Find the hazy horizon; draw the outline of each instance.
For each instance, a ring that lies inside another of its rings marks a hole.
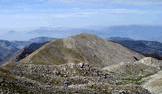
[[[54,27],[42,27],[35,29],[27,31],[15,31],[13,30],[3,33],[0,34],[0,40],[18,41],[25,41],[29,40],[33,38],[41,37],[62,38],[66,38],[70,36],[76,35],[81,33],[85,33],[92,34],[96,35],[102,38],[107,38],[113,37],[130,38],[136,40],[144,40],[155,41],[162,42],[162,37],[161,39],[162,33],[162,26],[144,25],[118,25],[116,26],[106,26],[108,27],[95,26],[83,28],[72,28]]]
[[[130,25],[134,24],[141,25],[162,25],[162,23],[160,20],[162,16],[162,1],[160,0],[133,0],[135,1],[127,0],[13,0],[0,0],[0,30],[6,30],[26,31],[39,28],[40,27],[65,27],[74,28],[78,27],[97,26],[102,26],[123,25]]]
[[[54,31],[52,35],[59,37],[61,37],[65,34],[65,35],[69,35],[65,33],[67,33],[77,34],[79,32],[86,32],[84,31],[79,31],[82,30],[89,29],[87,33],[89,33],[89,30],[98,28],[103,28],[113,26],[128,26],[132,25],[143,26],[162,26],[162,22],[161,20],[162,14],[161,9],[162,11],[162,1],[160,0],[133,0],[135,1],[129,0],[13,0],[0,0],[0,39],[11,40],[26,40],[31,38],[34,37],[40,36],[39,32],[44,32],[44,35],[47,36],[46,31],[48,34],[48,28],[51,29],[51,27]],[[32,35],[27,32],[35,31],[35,29],[38,33],[38,34]],[[78,28],[81,30],[77,31],[69,31],[69,28],[73,30],[75,30],[72,28]],[[57,31],[62,31],[63,28],[68,30],[63,30],[65,32],[64,33],[60,33]],[[102,29],[96,34],[100,33],[103,33]],[[42,28],[46,28],[44,31],[40,29]],[[55,30],[56,28],[56,32],[55,34]],[[154,31],[158,31],[160,30],[156,30]],[[40,35],[43,36],[43,34]],[[50,38],[50,33],[49,36]]]

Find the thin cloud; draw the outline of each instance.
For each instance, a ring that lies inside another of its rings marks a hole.
[[[113,0],[114,3],[129,4],[132,5],[157,5],[162,4],[162,0],[132,0],[134,1],[130,0]]]
[[[82,4],[105,4],[103,5],[108,4],[121,4],[136,5],[151,5],[155,4],[153,5],[162,4],[162,0],[58,0],[60,1],[56,0],[43,0],[45,1],[52,2],[50,3],[55,2],[59,2],[68,4],[72,3],[79,4],[77,3]]]

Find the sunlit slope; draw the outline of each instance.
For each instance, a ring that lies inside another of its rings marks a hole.
[[[62,39],[54,41],[51,42],[45,45],[41,48],[33,53],[29,56],[21,61],[21,62],[25,63],[42,64],[56,64],[75,63],[88,63],[92,64],[96,66],[104,67],[105,66],[114,64],[122,62],[132,62],[141,59],[143,56],[124,47],[118,44],[108,41],[102,39],[92,35],[84,34],[79,34],[81,35],[74,36],[66,39]]]

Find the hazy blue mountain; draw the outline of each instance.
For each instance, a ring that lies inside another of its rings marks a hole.
[[[20,49],[19,53],[17,53],[15,60],[16,61],[18,61],[24,58],[32,53],[47,43],[48,43],[47,40],[46,42],[40,43],[33,43],[28,46],[27,46],[21,50]]]
[[[162,42],[162,26],[150,26],[130,25],[126,26],[122,25],[124,26],[118,26],[102,27],[89,27],[82,29],[84,28],[57,28],[43,27],[29,32],[30,34],[34,34],[36,36],[42,36],[57,37],[61,38],[66,37],[73,35],[75,35],[81,33],[88,33],[97,35],[103,38],[114,37],[128,37],[133,39],[142,40],[157,41]]]
[[[160,59],[162,59],[162,43],[154,41],[149,41],[139,40],[135,40],[128,38],[115,37],[108,39],[114,42],[118,43],[132,50],[136,51],[145,55],[145,56],[149,56],[154,57]]]
[[[106,28],[103,28],[101,31],[103,32],[101,36],[106,37],[104,38],[111,37],[127,37],[138,40],[142,40],[157,41],[162,42],[162,26],[140,26],[132,25],[130,26],[114,26]]]
[[[0,36],[1,39],[14,40],[24,40],[26,41],[33,38],[38,37],[42,37],[42,36],[46,37],[59,38],[63,38],[82,33],[85,33],[94,34],[103,38],[116,37],[127,37],[138,40],[142,40],[157,41],[162,42],[162,26],[150,26],[144,25],[146,26],[138,25],[130,25],[126,26],[122,25],[124,26],[115,26],[103,27],[91,26],[84,28],[72,28],[54,27],[42,27],[34,30],[23,32],[9,31],[9,32],[5,34]]]
[[[21,49],[30,44],[29,43],[28,41],[10,41],[11,45],[11,46],[15,47],[19,49]]]
[[[42,43],[53,40],[55,38],[43,37],[35,37],[37,38],[33,38],[27,41],[11,41],[11,46],[13,46],[17,48],[21,49],[27,46],[28,46],[33,43]]]
[[[34,38],[30,40],[29,41],[30,45],[26,46],[22,49],[21,49],[17,55],[16,56],[16,61],[18,61],[24,58],[32,53],[38,49],[45,44],[52,40],[57,40],[55,38],[41,37],[36,37],[38,38]]]
[[[28,41],[28,42],[33,43],[42,43],[53,40],[56,38],[43,37],[35,37],[37,38],[33,38]]]
[[[4,61],[9,59],[10,56],[11,58],[14,54],[15,53],[17,52],[17,49],[9,49],[2,47],[0,47],[0,64],[6,62]]]
[[[0,40],[0,64],[4,63],[5,62],[11,58],[12,57],[13,57],[18,53],[19,53],[20,50],[25,49],[27,49],[24,51],[29,50],[27,51],[32,52],[34,51],[40,47],[42,47],[40,46],[52,40],[54,40],[54,38],[42,37],[38,37],[36,38],[31,39],[28,41],[14,41]]]
[[[4,40],[0,40],[0,63],[5,61],[5,60],[9,59],[9,57],[13,56],[18,50],[19,49],[14,46],[12,46],[12,43],[8,41]]]
[[[80,34],[81,33],[93,33],[95,31],[93,29],[93,32],[92,31],[92,29],[82,28],[68,28],[54,27],[56,28],[48,27],[42,27],[37,29],[36,29],[28,32],[28,34],[32,35],[33,36],[38,36],[36,37],[41,36],[49,37],[58,38],[63,38],[68,37],[74,35]]]

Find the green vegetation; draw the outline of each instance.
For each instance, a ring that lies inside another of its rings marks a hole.
[[[123,79],[119,82],[116,84],[120,85],[131,84],[135,84],[139,85],[143,83],[145,81],[141,78],[143,77],[138,77],[140,78],[127,78]]]

